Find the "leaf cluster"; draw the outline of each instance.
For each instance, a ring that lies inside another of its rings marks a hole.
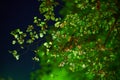
[[[118,67],[120,66],[119,62],[120,58],[120,53],[119,49],[120,39],[119,37],[120,33],[120,27],[119,21],[120,23],[119,15],[118,17],[114,16],[119,14],[119,9],[117,5],[115,0],[110,0],[107,2],[102,0],[98,0],[99,2],[95,0],[68,0],[63,0],[64,4],[65,3],[64,7],[60,12],[61,15],[64,15],[64,18],[56,17],[55,14],[54,8],[58,5],[58,6],[63,4],[58,4],[56,4],[60,2],[57,2],[53,0],[42,0],[39,9],[41,14],[43,14],[44,18],[43,20],[36,17],[34,19],[34,23],[40,28],[40,32],[38,33],[37,33],[33,30],[34,28],[32,25],[27,28],[26,32],[28,32],[30,37],[30,41],[27,40],[26,42],[31,44],[31,43],[35,41],[35,39],[43,38],[43,36],[46,40],[44,43],[35,50],[36,56],[36,57],[40,58],[40,63],[41,65],[48,64],[52,64],[57,67],[65,68],[65,69],[77,74],[81,72],[83,79],[91,80],[96,79],[100,80],[119,79],[118,73],[119,74],[120,73]],[[26,37],[26,33],[24,36],[24,33],[18,29],[11,33],[17,40],[19,44],[23,44],[24,40],[24,37]],[[55,24],[49,26],[48,22],[51,21]],[[17,43],[13,40],[13,44]],[[87,78],[84,77],[87,76]]]

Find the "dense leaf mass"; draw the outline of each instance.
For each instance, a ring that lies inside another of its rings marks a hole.
[[[35,41],[34,40],[45,37],[46,41],[44,43],[35,50],[36,56],[36,57],[40,58],[40,63],[41,65],[48,64],[52,64],[57,67],[61,67],[71,71],[71,72],[75,73],[81,72],[78,74],[82,74],[81,79],[89,80],[97,79],[98,80],[117,80],[119,79],[120,71],[119,69],[120,65],[119,61],[120,61],[120,30],[120,21],[119,17],[120,11],[120,6],[118,5],[119,1],[117,0],[105,0],[107,1],[101,0],[63,0],[63,3],[61,4],[55,0],[41,0],[40,3],[40,9],[39,7],[40,12],[44,17],[44,19],[40,19],[37,17],[34,18],[34,22],[40,29],[39,33],[37,33],[32,25],[28,26],[26,33],[24,33],[18,29],[14,31],[11,33],[15,38],[17,40],[13,40],[13,44],[16,44],[17,42],[21,45],[25,42],[24,38],[27,36],[30,36],[30,39],[26,40],[26,43],[30,43],[30,44]],[[56,6],[61,6],[64,8],[60,9],[60,15],[63,17],[56,17],[56,10],[54,10]],[[50,26],[49,21],[52,21],[54,24]],[[76,79],[76,80],[80,80],[80,79]]]

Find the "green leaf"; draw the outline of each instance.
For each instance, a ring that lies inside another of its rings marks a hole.
[[[13,40],[12,43],[13,45],[16,44],[16,40]]]
[[[56,22],[55,25],[55,27],[58,27],[56,28],[60,27],[60,22]]]
[[[42,34],[44,33],[41,33],[39,35],[41,39],[44,35]]]

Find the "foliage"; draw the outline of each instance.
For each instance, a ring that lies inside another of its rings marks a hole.
[[[70,80],[70,76],[69,78],[66,71],[64,70],[66,69],[58,70],[60,69],[56,69],[52,71],[51,74],[47,75],[44,75],[42,79],[43,80],[61,80],[65,79],[66,80]]]
[[[34,50],[36,54],[35,58],[32,59],[39,61],[40,58],[40,64],[43,66],[47,64],[51,64],[55,67],[60,67],[72,72],[70,73],[76,73],[76,75],[83,76],[83,79],[88,80],[98,79],[99,80],[112,80],[119,79],[120,71],[119,69],[120,65],[119,61],[120,59],[120,49],[119,51],[120,45],[120,36],[119,38],[120,32],[120,21],[119,17],[120,11],[120,6],[118,5],[120,1],[116,0],[105,0],[107,1],[101,0],[65,0],[61,3],[60,1],[52,0],[42,0],[39,9],[41,14],[43,15],[44,19],[41,19],[37,17],[34,17],[34,24],[36,24],[36,26],[40,28],[38,32],[34,30],[34,26],[33,25],[29,25],[25,33],[19,29],[15,29],[17,30],[11,32],[11,33],[15,38],[12,43],[15,44],[17,43],[20,44],[21,48],[24,48],[23,44],[28,44],[30,45],[35,42],[35,40],[44,38],[46,41]],[[60,10],[60,14],[62,17],[57,16],[57,14],[55,8],[60,6],[64,7]],[[30,39],[25,39],[28,35]],[[16,53],[16,50],[12,51]],[[13,54],[17,55],[19,54],[13,53]]]

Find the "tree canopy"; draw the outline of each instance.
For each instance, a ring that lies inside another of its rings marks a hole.
[[[62,74],[66,75],[68,74],[72,76],[71,79],[73,78],[76,80],[116,80],[120,79],[119,74],[120,76],[120,68],[119,70],[120,64],[120,31],[120,5],[119,7],[120,1],[118,0],[60,0],[62,1],[54,0],[39,0],[40,4],[39,8],[40,14],[44,16],[42,17],[44,18],[34,17],[34,22],[33,20],[34,25],[28,25],[28,26],[25,32],[19,29],[14,30],[10,33],[16,38],[12,41],[13,46],[19,44],[22,49],[23,49],[30,46],[34,46],[38,44],[43,40],[44,40],[41,44],[34,49],[36,56],[32,58],[33,60],[40,61],[40,65],[43,67],[43,71],[47,71],[52,73],[52,74],[57,73],[57,80],[64,80],[62,79],[66,77],[61,77]],[[41,76],[40,78],[41,73],[46,74],[46,72],[43,72],[39,70],[32,74],[32,76],[36,77],[36,80],[41,79]],[[13,50],[11,51],[10,51],[17,60],[19,60],[19,56],[21,55],[17,50]],[[48,75],[49,76],[45,75],[45,77],[41,80],[54,80],[52,79],[51,78],[51,74]],[[68,75],[66,79],[70,80]],[[49,79],[46,79],[46,76],[49,77]],[[59,68],[58,69],[53,69],[55,68]],[[62,69],[61,71],[57,70]]]

